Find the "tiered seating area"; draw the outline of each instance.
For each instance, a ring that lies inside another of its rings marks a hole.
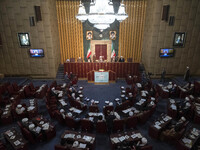
[[[98,95],[98,91],[105,85],[90,89],[90,86],[95,86],[82,81],[66,84],[62,81],[58,85],[57,81],[47,81],[43,84],[32,81],[20,85],[15,82],[2,82],[0,88],[1,94],[1,98],[0,102],[1,106],[0,112],[1,118],[1,125],[0,129],[2,133],[0,145],[1,149],[38,149],[41,145],[46,148],[59,150],[72,149],[99,149],[103,148],[116,150],[121,149],[133,150],[138,149],[148,150],[153,149],[158,149],[162,142],[167,144],[166,149],[184,149],[197,148],[199,144],[199,130],[198,125],[200,121],[199,109],[200,105],[199,94],[199,81],[192,82],[183,86],[178,85],[174,82],[167,82],[164,84],[159,83],[155,84],[150,80],[144,83],[140,77],[128,75],[126,81],[117,81],[120,83],[115,83],[116,87],[110,91],[111,95]],[[101,137],[104,137],[105,145],[100,147],[99,141]],[[94,93],[88,93],[89,90]],[[162,109],[162,105],[166,106]]]

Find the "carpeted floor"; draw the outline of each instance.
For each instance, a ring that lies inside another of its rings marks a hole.
[[[120,97],[120,86],[124,86],[127,87],[127,83],[123,80],[119,80],[115,83],[112,83],[108,85],[95,85],[91,83],[87,83],[87,81],[81,80],[82,81],[78,81],[78,87],[83,85],[84,89],[83,92],[85,97],[92,99],[100,101],[99,106],[101,112],[102,110],[106,100],[111,101],[115,104],[114,99],[118,97]],[[159,99],[159,102],[157,106],[156,111],[148,120],[144,125],[138,125],[137,128],[148,140],[148,143],[152,145],[154,150],[171,150],[175,149],[175,146],[165,143],[167,142],[162,142],[158,140],[151,139],[148,134],[148,129],[150,125],[161,113],[166,113],[167,109],[167,99]],[[60,138],[63,132],[68,128],[63,125],[61,125],[55,120],[51,119],[49,115],[46,108],[44,99],[39,99],[38,102],[39,109],[39,114],[42,114],[43,116],[52,120],[53,124],[56,125],[56,137],[51,140],[52,141],[37,143],[28,147],[32,150],[45,150],[47,149],[52,150],[54,149],[54,145],[59,143],[60,142]],[[97,134],[94,130],[94,134],[96,134],[96,150],[109,150],[110,148],[109,134]],[[51,84],[53,80],[33,80],[25,78],[5,78],[0,82],[8,81],[12,82],[16,82],[21,85],[24,85],[30,82],[30,81],[34,83],[34,86],[39,86],[45,83],[49,85]],[[17,122],[13,123],[14,124],[4,126],[0,124],[0,132],[2,133],[12,127],[15,127],[19,129],[16,123]],[[171,79],[167,79],[166,82],[171,81],[173,81],[180,85],[184,85],[185,83],[182,79],[181,77]],[[156,79],[152,79],[154,85],[160,81]],[[64,82],[63,80],[57,80],[57,83],[60,84]],[[23,98],[22,103],[26,103],[28,99],[24,99]],[[193,78],[192,81],[200,78]],[[1,133],[1,139],[3,135]],[[193,125],[196,126],[198,125]]]

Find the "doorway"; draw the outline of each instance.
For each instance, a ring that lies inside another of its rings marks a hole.
[[[107,44],[97,44],[96,43],[95,48],[96,59],[99,59],[99,56],[103,56],[105,61],[106,59],[107,61]]]

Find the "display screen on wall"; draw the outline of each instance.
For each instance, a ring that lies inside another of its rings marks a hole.
[[[20,44],[21,47],[25,47],[30,46],[30,42],[29,33],[18,33],[18,36]]]
[[[44,50],[42,49],[30,49],[29,52],[30,53],[30,57],[44,57]]]
[[[162,58],[167,57],[173,57],[174,55],[174,49],[170,48],[164,48],[160,49],[160,54],[159,52],[160,57],[164,57]]]

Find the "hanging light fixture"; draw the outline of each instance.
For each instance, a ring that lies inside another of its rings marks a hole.
[[[106,29],[110,27],[110,23],[111,25],[115,20],[116,19],[120,22],[121,22],[127,18],[128,16],[125,11],[125,5],[123,4],[123,0],[122,1],[122,3],[121,3],[117,14],[114,13],[114,9],[112,0],[91,0],[90,6],[90,10],[88,14],[86,14],[85,8],[81,1],[80,0],[79,11],[76,17],[76,18],[82,22],[85,22],[87,19],[90,23],[94,24],[94,27],[98,29],[102,30]]]

